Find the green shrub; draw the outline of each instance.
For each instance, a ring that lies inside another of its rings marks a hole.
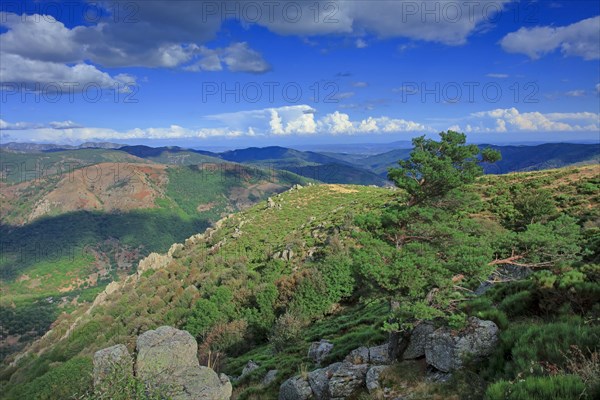
[[[516,293],[512,294],[503,299],[499,306],[500,310],[504,311],[508,316],[513,317],[526,315],[532,311],[533,307],[534,300],[533,295],[531,291],[523,291]]]
[[[579,399],[585,399],[590,397],[581,397],[585,390],[585,385],[579,377],[571,375],[557,375],[559,376],[539,377],[529,377],[523,380],[513,383],[506,381],[500,381],[493,384],[487,389],[485,399],[488,400],[556,400]]]
[[[287,347],[296,343],[300,340],[302,330],[305,324],[302,318],[294,314],[287,312],[278,318],[275,324],[272,335],[269,339],[271,343],[276,351],[282,351]]]
[[[570,317],[568,320],[544,324],[536,323],[528,323],[516,324],[501,332],[500,341],[498,348],[488,361],[488,369],[485,373],[489,378],[498,377],[513,379],[521,375],[542,375],[565,367],[567,362],[565,355],[572,346],[576,346],[585,352],[596,348],[600,340],[600,326],[583,324],[579,318]]]

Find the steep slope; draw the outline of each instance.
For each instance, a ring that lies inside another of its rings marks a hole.
[[[225,215],[245,208],[266,197],[283,191],[297,184],[308,184],[306,179],[285,171],[264,170],[221,162],[217,164],[206,164],[187,166],[168,166],[159,164],[101,163],[74,170],[65,175],[59,174],[2,187],[0,194],[2,209],[0,228],[1,241],[0,276],[0,323],[5,329],[0,341],[0,349],[4,356],[46,331],[60,311],[70,312],[89,301],[110,282],[130,273],[140,259],[154,251],[166,251],[170,245],[204,229]],[[43,310],[42,317],[37,310]]]
[[[125,343],[132,351],[135,335],[164,324],[187,329],[200,340],[201,361],[237,376],[249,359],[259,362],[262,368],[236,385],[239,398],[271,399],[277,397],[278,385],[285,379],[312,366],[306,356],[309,342],[325,337],[335,343],[335,350],[327,358],[328,363],[336,361],[358,346],[379,344],[386,337],[382,330],[386,317],[386,307],[376,296],[370,297],[367,285],[355,283],[355,273],[380,260],[359,258],[352,261],[353,250],[361,250],[360,229],[355,223],[355,217],[371,211],[376,212],[394,204],[399,193],[390,189],[336,185],[315,185],[285,192],[242,212],[223,218],[211,229],[172,246],[166,255],[153,254],[138,264],[137,273],[110,285],[92,304],[60,319],[44,337],[29,347],[22,356],[10,358],[0,377],[5,382],[6,398],[29,398],[46,389],[50,365],[55,378],[78,363],[89,369],[91,356],[95,350],[117,343]],[[552,198],[562,211],[579,219],[589,235],[598,219],[599,188],[599,170],[595,165],[580,168],[484,177],[472,188],[481,196],[483,203],[466,218],[477,225],[467,225],[474,233],[482,229],[492,235],[508,234],[499,223],[510,204],[512,189],[552,188]],[[278,369],[281,374],[266,388],[260,384],[261,374],[270,369]],[[307,321],[295,321],[293,315],[304,315]]]

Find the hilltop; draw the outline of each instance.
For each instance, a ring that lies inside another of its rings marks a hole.
[[[90,304],[58,319],[49,332],[20,355],[8,358],[1,375],[7,399],[51,396],[49,387],[61,387],[64,393],[82,393],[90,384],[91,356],[95,350],[115,344],[126,344],[132,351],[136,334],[167,324],[188,330],[199,340],[201,362],[237,377],[250,359],[261,367],[234,385],[234,398],[275,399],[282,381],[315,365],[305,355],[311,341],[326,338],[336,345],[325,362],[337,362],[356,347],[381,344],[387,336],[383,329],[388,317],[386,299],[370,289],[368,275],[387,285],[402,283],[402,276],[378,276],[368,265],[392,256],[392,247],[372,236],[369,219],[394,206],[402,194],[399,190],[349,185],[312,185],[287,191],[217,222],[214,227],[172,246],[166,255],[152,254],[138,265],[137,272],[110,285]],[[477,380],[457,377],[452,386],[420,385],[421,371],[408,372],[413,380],[389,383],[396,389],[436,393],[476,393],[492,381],[514,379],[533,360],[547,361],[525,352],[530,343],[527,338],[554,334],[560,328],[567,339],[553,343],[561,351],[569,352],[568,345],[588,346],[599,341],[597,325],[584,325],[583,318],[588,318],[591,304],[598,300],[593,271],[594,241],[597,236],[600,170],[595,166],[483,177],[469,190],[481,200],[458,220],[470,236],[450,232],[453,222],[436,221],[453,245],[444,251],[451,252],[465,240],[468,248],[492,246],[493,253],[483,253],[487,262],[506,255],[505,241],[543,247],[555,240],[562,245],[551,245],[568,257],[550,275],[556,277],[541,290],[537,286],[545,273],[513,283],[501,284],[483,297],[473,299],[465,305],[464,313],[494,320],[502,328],[501,344],[486,364],[477,366]],[[539,192],[552,203],[551,218],[564,224],[561,233],[556,222],[543,225],[520,221],[521,200]],[[463,275],[463,286],[474,291],[479,283],[466,264],[450,265],[430,258],[425,268],[450,268],[448,278],[458,273]],[[277,378],[264,389],[259,382],[269,369],[278,369]],[[551,361],[563,368],[558,350],[552,350]],[[564,293],[577,293],[587,287],[584,297],[564,297]],[[78,368],[78,381],[66,378],[74,368]],[[576,229],[574,244],[567,230]],[[579,264],[568,261],[572,255],[581,260]],[[423,270],[423,280],[435,271]]]

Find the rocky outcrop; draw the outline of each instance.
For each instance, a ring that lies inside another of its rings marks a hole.
[[[120,344],[96,352],[93,359],[93,370],[94,386],[100,388],[105,385],[110,384],[115,374],[127,376],[133,376],[133,365],[131,356],[126,346]]]
[[[357,364],[343,363],[333,374],[329,381],[329,393],[332,398],[342,398],[349,397],[365,385],[365,380],[369,365],[367,364]]]
[[[329,384],[330,380],[333,375],[342,365],[342,363],[335,363],[325,368],[318,369],[309,373],[308,376],[308,381],[313,393],[315,400],[325,400],[330,398],[329,391]]]
[[[461,368],[465,359],[480,359],[490,355],[493,351],[498,341],[498,328],[494,322],[481,320],[472,316],[468,321],[468,326],[459,332],[456,332],[447,327],[439,328],[430,335],[428,337],[425,349],[426,362],[440,371],[447,372]]]
[[[421,322],[412,331],[408,345],[402,355],[403,359],[407,360],[420,358],[425,356],[425,350],[426,344],[430,335],[436,330],[433,324],[429,322]]]
[[[346,357],[345,361],[354,364],[368,364],[380,365],[389,364],[393,361],[389,358],[389,354],[388,350],[389,344],[387,343],[382,345],[373,347],[360,347],[354,350]]]
[[[298,377],[293,377],[287,380],[280,386],[280,390],[278,400],[309,400],[312,396],[312,391],[307,379],[300,376],[296,376]]]
[[[368,392],[372,393],[380,389],[381,389],[380,378],[383,371],[389,367],[382,365],[374,366],[370,368],[367,372],[365,381]]]
[[[322,339],[320,341],[311,343],[311,345],[308,351],[308,358],[315,362],[316,364],[320,364],[323,359],[330,353],[334,346],[331,342],[326,340]]]
[[[310,372],[305,376],[297,376],[289,379],[281,384],[279,400],[300,400],[313,399],[317,400],[344,399],[352,396],[367,386],[369,381],[372,387],[379,378],[379,373],[385,368],[384,364],[392,363],[388,356],[388,343],[379,346],[369,347],[361,347],[354,350],[343,361]],[[315,361],[323,351],[330,352],[334,345],[322,339],[321,341],[312,343],[309,352],[309,357]],[[381,364],[381,368],[372,366],[372,364]],[[367,373],[372,370],[371,375]]]
[[[155,270],[165,268],[172,259],[172,258],[169,254],[165,254],[151,253],[147,257],[143,259],[139,262],[137,272],[138,276],[140,276],[146,271],[151,270]]]
[[[168,395],[172,400],[225,400],[230,398],[232,394],[232,387],[228,378],[224,374],[219,375],[214,371],[207,367],[200,366],[197,357],[197,344],[195,340],[188,332],[176,329],[172,327],[164,326],[154,330],[148,331],[137,337],[135,367],[133,371],[136,378],[143,382],[149,390],[157,390]],[[124,346],[120,345],[98,351],[94,357],[94,382],[102,382],[103,378],[107,376],[107,367],[116,363],[112,360],[121,360],[124,365],[129,354]],[[103,390],[101,385],[95,389]]]

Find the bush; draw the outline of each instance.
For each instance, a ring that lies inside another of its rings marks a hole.
[[[487,375],[491,377],[502,377],[506,379],[513,379],[523,375],[542,375],[566,368],[567,360],[565,356],[574,345],[586,352],[596,349],[600,336],[600,326],[583,325],[578,318],[571,317],[563,322],[558,322],[543,324],[530,323],[526,324],[516,324],[500,334],[500,344],[496,352],[490,357]]]
[[[578,399],[584,399],[590,397],[581,397],[585,390],[585,385],[579,377],[571,375],[557,375],[559,376],[541,377],[529,377],[514,383],[506,381],[500,381],[493,384],[486,391],[486,400],[555,400]]]
[[[534,309],[532,307],[534,300],[532,292],[528,291],[522,291],[517,293],[509,295],[500,303],[499,308],[507,314],[508,316],[513,317],[526,315]]]
[[[285,348],[298,342],[304,326],[304,322],[300,316],[287,312],[278,318],[275,324],[272,335],[269,339],[274,348],[278,352],[284,350]]]

